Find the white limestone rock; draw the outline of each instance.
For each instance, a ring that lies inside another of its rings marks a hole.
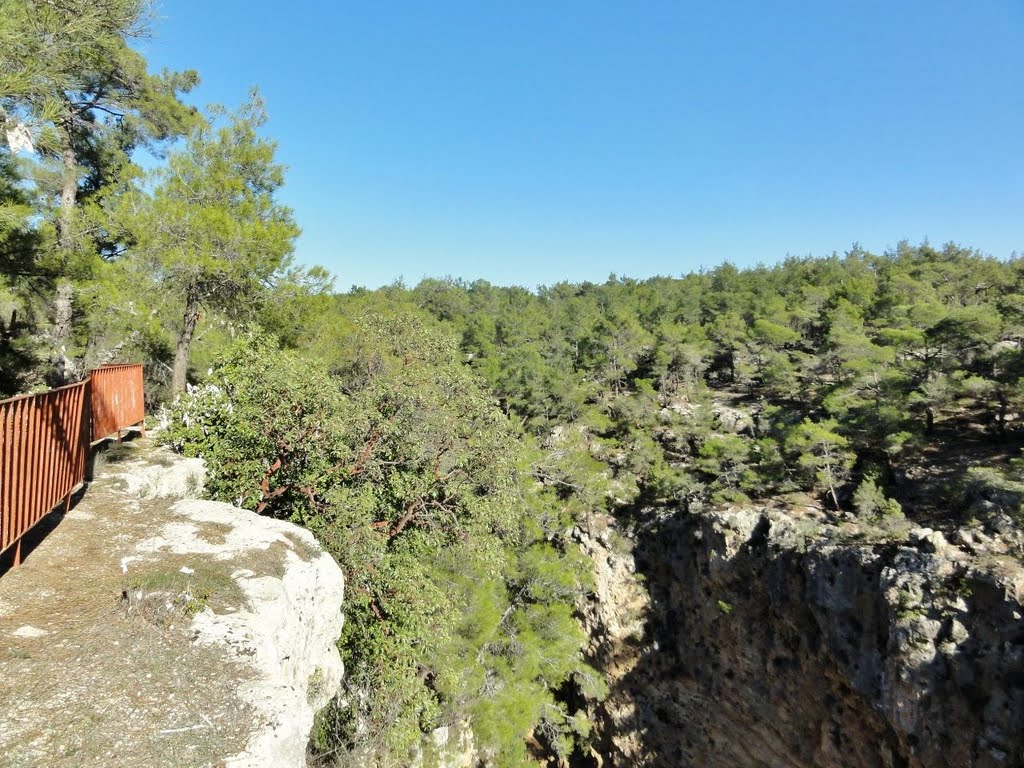
[[[10,633],[14,636],[22,638],[36,638],[48,635],[47,631],[29,625],[25,625]]]
[[[336,644],[342,629],[343,574],[333,559],[322,550],[311,533],[290,523],[265,517],[216,501],[186,500],[176,503],[170,511],[182,520],[165,524],[158,534],[138,544],[139,551],[202,555],[221,561],[246,563],[246,567],[232,568],[232,576],[245,594],[247,604],[234,613],[219,615],[207,608],[194,617],[191,629],[195,643],[221,645],[240,662],[249,665],[257,674],[238,694],[257,712],[255,728],[245,750],[224,760],[228,768],[299,768],[306,765],[305,754],[315,712],[326,705],[341,683],[343,668]],[[250,555],[277,545],[283,549],[283,573],[261,573]],[[211,523],[218,535],[210,536]]]
[[[145,460],[123,462],[115,465],[116,469],[112,471],[113,476],[125,483],[127,492],[140,498],[195,498],[202,495],[206,478],[205,461],[200,458],[186,458],[178,455],[165,448],[153,448]],[[154,456],[158,459],[163,458],[163,461],[154,461]]]

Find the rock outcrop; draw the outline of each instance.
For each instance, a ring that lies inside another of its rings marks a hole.
[[[605,765],[837,768],[1000,767],[1024,765],[1024,570],[1011,545],[975,531],[960,530],[949,537],[929,529],[873,530],[850,523],[828,523],[817,512],[741,509],[696,515],[675,513],[637,535],[631,552],[579,531],[580,544],[597,560],[598,590],[584,610],[593,661],[609,675],[612,693],[593,713]]]
[[[95,479],[68,515],[47,517],[48,534],[29,549],[24,565],[0,577],[0,763],[11,768],[78,768],[84,766],[279,768],[303,768],[314,712],[336,693],[343,673],[336,642],[341,633],[343,580],[339,567],[304,529],[224,504],[192,498],[202,489],[202,463],[183,459],[145,439],[115,447],[97,458]]]
[[[170,506],[168,520],[135,547],[142,562],[162,553],[200,557],[231,564],[230,577],[242,590],[242,607],[224,614],[206,607],[193,618],[190,630],[193,642],[226,649],[232,658],[255,672],[239,689],[239,697],[254,710],[254,728],[244,751],[225,758],[225,768],[300,768],[306,765],[305,756],[315,713],[329,702],[340,686],[343,669],[336,643],[342,632],[344,578],[336,562],[322,550],[309,530],[216,501],[185,499]],[[204,473],[201,459],[185,459],[165,452],[166,462],[153,464],[152,456],[119,474],[131,490],[144,497],[174,497],[201,490]]]

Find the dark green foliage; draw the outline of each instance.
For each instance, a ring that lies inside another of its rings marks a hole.
[[[569,525],[552,492],[522,481],[520,467],[529,459],[520,435],[495,405],[472,371],[460,363],[454,339],[411,316],[362,319],[337,376],[257,336],[238,343],[215,370],[207,386],[176,404],[171,439],[186,451],[209,459],[213,494],[271,514],[285,515],[311,529],[341,564],[347,576],[345,632],[341,642],[347,670],[345,705],[324,716],[318,738],[321,749],[343,748],[367,764],[386,763],[414,748],[424,730],[469,719],[478,745],[490,752],[499,766],[526,762],[525,739],[532,731],[545,736],[547,749],[564,754],[587,728],[585,720],[555,699],[555,690],[572,679],[580,686],[597,678],[581,659],[582,637],[573,616],[574,601],[587,580],[582,562],[551,540]]]
[[[910,524],[902,519],[937,512],[943,498],[963,499],[961,514],[999,523],[1019,517],[1021,476],[1014,463],[1024,329],[1024,268],[958,248],[901,247],[880,257],[856,249],[843,257],[789,260],[776,267],[741,271],[727,265],[707,274],[637,281],[612,277],[605,284],[559,285],[537,291],[437,279],[320,299],[291,334],[294,354],[266,342],[242,342],[211,377],[219,391],[201,390],[182,407],[195,417],[178,436],[211,458],[217,494],[302,522],[317,533],[348,573],[345,650],[350,676],[345,704],[320,719],[318,744],[342,744],[352,759],[369,765],[403,755],[433,726],[467,721],[498,764],[522,763],[527,735],[551,754],[566,754],[589,726],[553,692],[561,685],[599,695],[601,683],[579,660],[580,639],[571,608],[586,578],[569,533],[603,509],[640,525],[677,510],[762,501],[818,505],[834,514],[855,513],[881,531],[898,531]],[[916,492],[913,480],[934,471],[936,491]],[[966,439],[977,458],[956,457]]]
[[[864,465],[883,468],[878,480],[886,488],[926,445],[947,439],[947,433],[981,430],[997,439],[1011,439],[1014,412],[1024,404],[1020,382],[1024,328],[1023,271],[1018,261],[998,261],[951,244],[940,249],[902,244],[893,252],[877,257],[856,247],[842,257],[791,259],[777,266],[742,270],[726,264],[709,273],[638,281],[613,277],[601,285],[558,285],[535,292],[454,281],[426,281],[408,293],[417,304],[457,331],[468,359],[499,395],[506,411],[524,420],[527,429],[542,437],[571,423],[585,430],[588,455],[605,466],[598,474],[608,507],[673,501],[718,503],[768,497],[800,488],[826,497],[829,508],[849,508]],[[734,411],[746,413],[750,422],[736,425]]]
[[[899,503],[892,499],[887,498],[877,483],[876,475],[870,474],[864,477],[853,496],[853,505],[858,515],[866,517],[877,517],[896,516],[902,513]]]
[[[173,385],[183,389],[187,374],[214,366],[208,382],[177,404],[172,438],[181,449],[208,457],[214,495],[309,526],[343,566],[348,578],[344,649],[349,675],[343,704],[322,717],[316,734],[321,750],[341,748],[358,764],[402,762],[427,729],[469,721],[479,744],[500,766],[526,762],[526,738],[547,756],[565,757],[589,727],[564,701],[601,694],[600,680],[580,660],[581,637],[572,610],[588,579],[570,534],[606,510],[639,525],[677,510],[756,501],[820,503],[831,512],[891,521],[947,505],[945,489],[986,524],[1019,520],[1023,481],[1016,456],[1024,397],[1024,261],[1000,261],[957,246],[901,245],[881,257],[862,250],[742,270],[731,264],[681,277],[554,285],[536,290],[446,279],[331,296],[327,273],[290,267],[293,218],[273,197],[283,181],[257,102],[218,128],[178,100],[198,82],[195,72],[153,74],[130,44],[150,6],[142,0],[0,0],[0,118],[29,122],[40,154],[31,163],[0,148],[0,385],[3,395],[38,385],[54,362],[76,370],[130,355],[147,359],[152,393],[165,393],[172,358],[178,358]],[[132,152],[188,137],[146,184]],[[931,471],[941,492],[915,493],[915,483]],[[277,337],[243,334],[246,324],[261,325]]]

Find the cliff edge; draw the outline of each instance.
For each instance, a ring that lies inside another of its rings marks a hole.
[[[79,503],[65,516],[48,521],[52,529],[19,567],[0,576],[0,766],[223,766],[241,768],[303,766],[313,715],[337,690],[343,670],[336,645],[342,626],[343,574],[305,529],[224,504],[196,499],[202,489],[202,461],[182,458],[145,440],[113,447],[98,456],[95,478]]]
[[[577,532],[582,545],[598,562],[598,588],[583,611],[592,639],[590,657],[608,675],[612,693],[593,713],[605,766],[699,766],[739,768],[961,768],[1005,768],[1024,764],[1024,676],[1024,574],[1019,543],[972,527],[944,533],[910,525],[884,531],[857,521],[835,522],[814,511],[759,507],[666,516],[629,539],[614,534]]]

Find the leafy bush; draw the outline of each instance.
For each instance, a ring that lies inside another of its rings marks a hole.
[[[902,514],[901,506],[896,500],[888,498],[878,484],[874,475],[867,475],[862,481],[854,493],[853,500],[854,507],[858,514],[865,517],[877,517],[898,516]]]
[[[523,481],[519,468],[527,463],[522,439],[469,369],[460,363],[453,339],[410,318],[366,318],[337,374],[278,349],[271,339],[254,335],[235,345],[213,372],[209,385],[178,401],[170,437],[175,446],[208,459],[212,494],[310,527],[346,571],[346,622],[341,647],[348,672],[343,704],[323,716],[318,726],[317,746],[325,751],[341,748],[368,764],[387,763],[408,754],[426,730],[469,719],[478,745],[500,766],[527,762],[524,740],[531,732],[562,756],[590,730],[584,718],[556,700],[555,691],[569,681],[595,681],[599,677],[581,661],[582,634],[573,616],[573,604],[586,579],[582,562],[549,543],[552,531],[570,527],[554,492]],[[600,683],[588,685],[590,695],[602,693]]]

